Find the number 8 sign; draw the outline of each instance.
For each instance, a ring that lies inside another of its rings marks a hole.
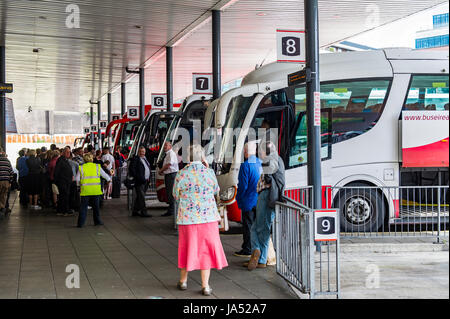
[[[314,224],[315,232],[314,241],[337,241],[338,231],[337,229],[338,225],[338,217],[337,210],[314,210]]]
[[[281,30],[277,29],[277,62],[305,63],[305,32],[300,30]]]

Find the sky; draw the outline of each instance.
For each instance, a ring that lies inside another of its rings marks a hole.
[[[420,12],[392,23],[377,28],[352,37],[347,39],[348,41],[371,47],[376,49],[390,47],[402,47],[415,48],[416,32],[426,30],[433,29],[433,15],[449,12],[449,1],[445,3],[425,11]],[[448,28],[446,33],[448,34]]]

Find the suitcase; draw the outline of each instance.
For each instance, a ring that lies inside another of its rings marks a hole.
[[[114,198],[120,198],[121,185],[121,181],[119,177],[114,176],[112,179],[112,192],[111,197]]]

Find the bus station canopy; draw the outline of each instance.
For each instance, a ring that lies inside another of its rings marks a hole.
[[[120,82],[127,82],[127,105],[138,105],[138,77],[124,72],[126,67],[132,68],[145,67],[146,105],[150,100],[150,93],[165,92],[165,46],[173,46],[174,101],[192,94],[192,72],[212,72],[211,10],[221,10],[222,83],[244,76],[258,65],[276,60],[276,29],[304,29],[303,0],[148,0],[144,1],[130,0],[79,0],[75,2],[70,0],[4,0],[0,4],[1,22],[1,37],[6,49],[6,82],[14,84],[14,92],[8,95],[14,102],[14,107],[22,109],[30,105],[35,109],[77,112],[84,112],[90,106],[89,101],[101,100],[106,107],[106,93],[112,93],[113,105],[120,106]],[[443,0],[319,0],[319,40],[322,47],[345,39],[349,37],[443,3]],[[79,29],[74,23],[73,15],[79,9]]]

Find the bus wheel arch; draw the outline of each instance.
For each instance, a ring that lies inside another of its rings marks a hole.
[[[340,223],[341,231],[346,232],[371,232],[380,230],[386,223],[389,217],[388,213],[389,209],[388,203],[385,195],[381,190],[365,188],[364,187],[375,187],[378,185],[366,180],[356,180],[345,184],[344,187],[349,187],[349,189],[342,189],[337,192],[333,199],[333,207],[340,208]],[[360,189],[357,187],[363,187]]]

